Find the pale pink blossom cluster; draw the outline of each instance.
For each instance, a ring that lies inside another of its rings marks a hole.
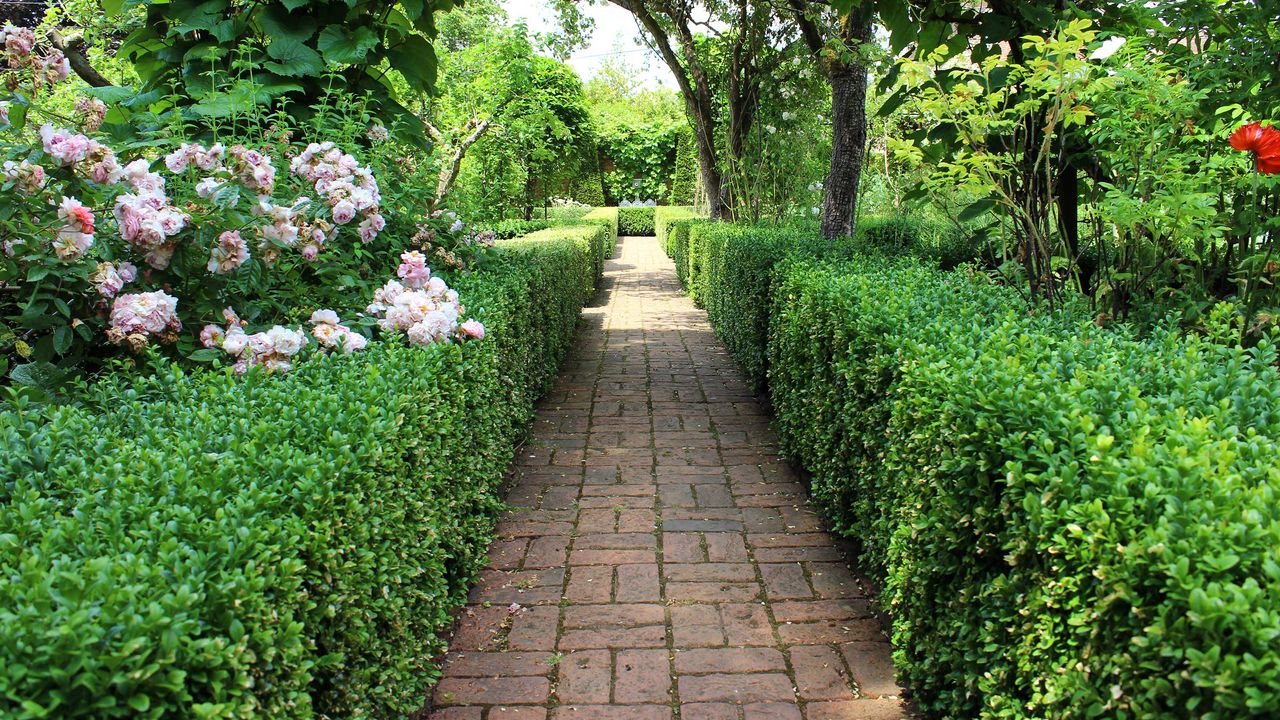
[[[397,271],[401,281],[391,280],[375,292],[373,302],[366,309],[367,313],[377,318],[379,327],[386,333],[404,333],[411,345],[423,345],[454,339],[479,339],[484,337],[484,326],[473,319],[459,324],[459,318],[466,312],[458,296],[440,277],[432,277],[425,263],[425,256],[415,250],[401,254],[402,262]]]
[[[312,326],[311,333],[321,348],[334,351],[341,350],[345,355],[365,349],[368,340],[362,335],[341,324],[337,315],[333,310],[322,309],[314,312],[309,320]]]
[[[121,237],[143,255],[149,265],[157,269],[166,269],[177,247],[176,235],[186,227],[188,216],[170,203],[162,189],[147,189],[137,186],[135,193],[123,193],[117,196],[114,211]]]
[[[0,54],[3,58],[3,69],[13,71],[27,69],[31,71],[32,80],[36,87],[55,84],[67,78],[70,73],[70,63],[63,53],[56,49],[49,49],[42,55],[34,53],[36,38],[33,29],[16,27],[11,24],[5,24],[0,30]],[[11,89],[17,83],[10,83]]]
[[[231,308],[226,308],[222,313],[227,324],[225,329],[211,324],[204,327],[200,334],[201,343],[208,348],[219,348],[237,360],[232,368],[236,374],[243,374],[253,367],[261,367],[270,372],[288,372],[292,367],[292,360],[308,343],[307,335],[300,328],[296,330],[277,325],[265,331],[249,334],[244,331],[245,324]]]
[[[0,125],[4,125],[6,126],[10,124],[9,110],[11,103],[7,101],[0,101]]]
[[[3,48],[7,65],[11,68],[16,69],[24,65],[33,51],[36,38],[33,30],[29,28],[20,28],[7,23],[0,30],[0,44]]]
[[[63,223],[53,242],[53,248],[59,259],[65,262],[76,261],[83,257],[94,243],[95,218],[91,210],[85,206],[77,199],[64,196],[58,210],[58,217]]]
[[[212,172],[221,167],[226,148],[219,142],[208,148],[195,144],[182,143],[178,149],[168,154],[164,160],[166,167],[176,175],[185,172],[191,164],[205,172]]]
[[[105,298],[114,297],[125,285],[134,281],[137,276],[137,269],[131,262],[122,261],[117,263],[105,262],[99,262],[94,272],[90,277],[90,282],[94,285],[101,296]]]
[[[154,338],[162,342],[172,342],[183,326],[177,316],[177,299],[162,291],[118,295],[113,302],[106,334],[109,340],[116,344],[127,344],[136,351],[147,345],[150,339]]]
[[[369,140],[376,143],[387,141],[390,137],[388,129],[384,126],[379,124],[375,124],[370,127],[367,134]]]
[[[197,193],[204,198],[210,197],[232,180],[254,193],[261,195],[270,195],[274,188],[276,172],[269,155],[242,145],[235,145],[227,149],[219,142],[207,148],[198,144],[183,143],[178,149],[168,154],[164,160],[166,167],[175,174],[180,174],[192,167],[209,174],[197,183]]]
[[[82,129],[87,132],[98,130],[104,122],[107,111],[107,107],[100,99],[83,97],[76,100],[74,107],[74,111]]]
[[[27,195],[33,195],[39,193],[44,187],[48,179],[47,175],[43,167],[25,160],[19,162],[10,160],[3,163],[3,173],[5,181],[10,181],[14,183],[14,187],[20,192]]]
[[[114,152],[110,148],[87,136],[70,130],[57,128],[49,124],[44,124],[39,131],[44,152],[65,167],[74,167],[79,174],[99,184],[114,184],[120,181],[122,171]]]
[[[68,130],[56,128],[50,124],[43,124],[39,131],[45,153],[57,160],[59,164],[69,167],[86,160],[89,155],[90,147],[95,142],[85,135]]]
[[[362,217],[358,230],[361,240],[366,243],[372,241],[385,226],[385,220],[380,211],[380,191],[371,169],[360,165],[354,157],[343,152],[331,142],[312,143],[291,161],[291,173],[312,183],[315,193],[329,205],[333,224],[346,225],[358,216]]]
[[[210,258],[207,264],[207,270],[212,273],[223,274],[231,273],[243,265],[249,258],[249,250],[247,244],[238,231],[226,231],[221,233],[216,244],[212,248]]]
[[[270,265],[279,256],[280,247],[297,248],[305,260],[314,261],[323,247],[337,235],[338,228],[322,218],[310,218],[302,211],[312,202],[306,197],[299,197],[292,206],[277,205],[268,198],[262,197],[253,209],[254,214],[270,221],[258,227],[259,242],[258,247],[264,261]]]

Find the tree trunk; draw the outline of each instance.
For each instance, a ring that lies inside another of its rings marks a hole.
[[[714,143],[714,131],[700,118],[695,118],[695,135],[698,151],[700,173],[707,200],[710,218],[716,220],[730,220],[731,216],[726,189],[722,173],[718,165]]]
[[[832,68],[830,79],[832,88],[833,128],[831,162],[825,185],[821,230],[822,238],[832,240],[853,235],[860,179],[865,159],[867,139],[866,102],[866,67],[861,63],[854,63],[838,68]]]

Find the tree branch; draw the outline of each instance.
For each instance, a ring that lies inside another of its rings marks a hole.
[[[474,121],[475,126],[470,135],[462,139],[454,149],[449,162],[442,171],[439,178],[434,199],[432,205],[432,209],[439,207],[456,180],[463,160],[468,149],[478,141],[491,128],[491,119],[478,121],[474,118],[466,124],[469,128]]]
[[[48,34],[48,38],[51,44],[66,56],[73,71],[90,86],[97,87],[107,87],[115,85],[93,68],[86,56],[87,44],[79,33],[74,33],[65,37],[56,29],[51,29]]]

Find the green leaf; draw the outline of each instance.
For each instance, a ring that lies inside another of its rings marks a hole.
[[[55,328],[53,335],[53,342],[55,351],[60,355],[65,355],[72,345],[74,339],[74,335],[69,325],[63,325]]]
[[[292,76],[312,76],[320,74],[325,68],[319,52],[292,37],[275,38],[267,48],[267,55],[279,62],[263,64],[269,69],[281,75]]]
[[[207,363],[216,361],[226,356],[224,352],[216,348],[201,348],[191,353],[188,358],[194,361]]]
[[[128,705],[135,710],[139,712],[145,712],[149,709],[151,704],[149,696],[145,695],[136,695],[129,698]]]
[[[364,62],[370,50],[377,47],[379,41],[373,31],[366,27],[360,27],[350,34],[343,29],[332,25],[321,32],[317,45],[329,64],[351,64]]]

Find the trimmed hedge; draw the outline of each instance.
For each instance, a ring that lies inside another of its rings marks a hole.
[[[900,237],[887,244],[910,251],[887,253],[875,249],[910,223],[869,223],[859,237],[833,246],[797,230],[698,225],[692,251],[699,256],[691,286],[703,294],[710,320],[754,383],[767,379],[783,449],[810,473],[815,496],[839,530],[860,540],[866,565],[884,581],[883,603],[891,614],[900,676],[927,717],[1098,718],[1269,717],[1280,704],[1280,516],[1280,467],[1273,455],[1280,438],[1280,384],[1271,340],[1249,351],[1215,339],[1237,337],[1239,332],[1211,322],[1210,336],[1183,337],[1173,329],[1139,339],[1125,328],[1099,329],[1083,307],[1030,315],[1017,292],[962,271],[944,272],[913,256],[929,243]]]
[[[616,243],[616,236],[611,234],[608,222],[599,218],[591,219],[584,217],[580,224],[556,226],[525,235],[519,240],[524,244],[557,241],[565,241],[574,243],[591,258],[592,271],[585,281],[588,295],[593,292],[602,275],[605,261],[612,256]]]
[[[671,223],[680,219],[696,217],[695,211],[689,206],[657,206],[654,213],[654,234],[663,250],[670,256],[670,251],[668,247],[668,236]]]
[[[608,230],[610,237],[610,244],[605,259],[611,258],[614,254],[619,236],[619,207],[598,207],[581,217],[581,222],[603,224]]]
[[[83,407],[27,407],[0,413],[0,568],[0,715],[7,717],[404,717],[420,710],[438,673],[429,658],[443,647],[440,634],[483,560],[499,503],[497,489],[538,395],[546,390],[567,350],[597,262],[586,240],[546,238],[505,242],[493,269],[457,280],[456,287],[490,332],[484,341],[412,349],[386,341],[353,356],[311,356],[286,377],[172,370],[152,379],[105,379],[89,391]]]
[[[712,221],[702,218],[690,218],[672,221],[668,226],[667,247],[668,254],[673,261],[680,284],[687,290],[689,286],[689,265],[690,261],[689,246],[689,235],[691,228],[697,225],[707,223]]]
[[[880,218],[863,220],[855,237],[828,242],[817,236],[816,228],[808,224],[755,226],[706,223],[699,225],[688,243],[686,266],[683,281],[695,302],[707,309],[711,322],[755,390],[767,391],[767,355],[765,351],[769,321],[771,288],[777,274],[774,268],[787,257],[838,258],[860,251],[880,251],[886,255],[915,255],[931,259],[937,257],[927,249],[939,246],[937,238],[943,236],[945,228],[935,224],[906,218]]]
[[[619,234],[625,236],[653,236],[655,232],[655,215],[656,207],[652,206],[645,207],[628,207],[618,208]]]
[[[1280,523],[1275,512],[1280,477],[1273,450],[1280,438],[1280,387],[1271,343],[1247,350],[1170,330],[1144,340],[1094,326],[1083,311],[1030,316],[1014,293],[958,273],[941,273],[904,260],[866,259],[846,265],[794,264],[775,291],[771,386],[783,442],[814,474],[815,490],[831,503],[841,527],[859,536],[886,579],[885,600],[892,613],[900,668],[922,710],[937,717],[1007,717],[1210,718],[1270,716],[1280,702]]]

